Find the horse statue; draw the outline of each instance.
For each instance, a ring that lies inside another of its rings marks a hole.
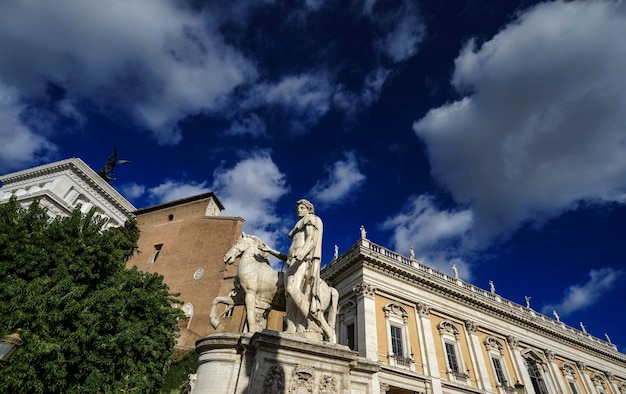
[[[216,329],[219,323],[219,318],[216,314],[216,306],[223,303],[228,306],[227,311],[238,305],[245,305],[248,332],[252,333],[261,331],[267,327],[267,320],[270,310],[285,311],[285,304],[284,273],[272,269],[269,262],[269,253],[265,251],[267,247],[258,237],[243,233],[224,257],[225,264],[233,264],[236,258],[240,258],[234,290],[226,297],[216,297],[212,302],[210,314],[211,325]],[[320,308],[323,313],[319,314],[319,322],[327,341],[336,342],[335,329],[334,330],[338,301],[338,292],[324,281],[320,279],[319,288]]]

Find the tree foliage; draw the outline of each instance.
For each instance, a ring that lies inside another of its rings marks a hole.
[[[134,221],[127,221],[123,227],[102,230],[104,221],[96,216],[93,210],[86,214],[76,210],[68,217],[51,220],[37,202],[24,209],[14,199],[0,207],[0,327],[4,336],[19,327],[23,328],[22,338],[25,343],[2,368],[1,393],[115,393],[126,392],[149,393],[158,391],[167,362],[175,344],[176,318],[181,311],[170,306],[176,301],[159,275],[125,268],[125,263],[135,251],[139,231]]]

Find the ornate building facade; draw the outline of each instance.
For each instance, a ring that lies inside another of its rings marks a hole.
[[[80,204],[82,212],[86,212],[95,207],[97,215],[107,220],[106,227],[116,227],[133,217],[134,207],[107,182],[91,168],[78,158],[72,158],[1,176],[2,188],[0,188],[0,204],[8,201],[14,195],[23,207],[38,199],[40,204],[46,208],[50,217],[67,216]]]
[[[322,277],[332,283],[341,295],[337,324],[338,342],[347,345],[363,357],[377,362],[380,367],[377,377],[381,393],[396,394],[418,393],[437,394],[447,393],[544,394],[626,394],[626,355],[619,352],[613,344],[536,312],[528,306],[522,306],[499,296],[494,289],[487,291],[450,276],[374,243],[363,237],[346,252],[331,262],[322,272]]]

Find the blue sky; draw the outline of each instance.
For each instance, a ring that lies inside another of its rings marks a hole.
[[[6,173],[69,157],[80,157],[97,171],[116,145],[121,158],[132,161],[116,168],[114,186],[138,208],[213,190],[226,207],[224,214],[246,218],[245,231],[259,236],[278,249],[287,249],[287,233],[295,219],[294,202],[309,197],[324,222],[324,262],[331,261],[335,244],[343,253],[359,238],[359,226],[364,225],[371,240],[408,256],[412,246],[421,261],[450,274],[455,263],[462,279],[487,289],[491,279],[500,295],[520,304],[530,295],[532,308],[551,317],[554,309],[564,322],[604,339],[606,332],[621,351],[626,351],[626,318],[621,304],[626,297],[626,45],[626,5],[620,1],[414,1],[402,0],[216,1],[114,0],[106,1],[62,0],[0,2],[0,173]]]

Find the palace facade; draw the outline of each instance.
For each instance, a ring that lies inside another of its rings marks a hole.
[[[531,309],[500,297],[493,289],[488,291],[441,272],[374,243],[364,237],[323,269],[322,276],[340,292],[340,304],[337,322],[338,343],[347,345],[361,356],[377,362],[380,368],[377,374],[381,393],[396,394],[420,393],[435,394],[449,393],[542,394],[626,394],[626,355],[618,351],[615,345],[541,314]]]

